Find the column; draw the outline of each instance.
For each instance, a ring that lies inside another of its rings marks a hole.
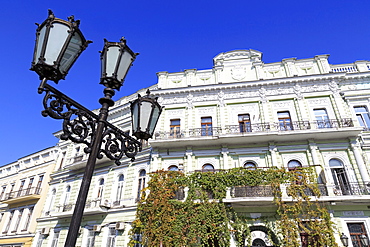
[[[309,141],[309,146],[313,162],[314,167],[315,165],[315,170],[318,177],[317,183],[323,183],[323,181],[321,176],[322,168],[319,161],[318,157],[317,150],[318,149],[316,143],[312,142],[314,141]]]
[[[219,168],[223,169],[228,169],[230,168],[228,162],[228,156],[229,152],[227,147],[223,147],[221,152],[223,159],[223,163],[222,167]]]
[[[184,172],[186,173],[190,171],[193,171],[194,169],[192,165],[192,157],[193,153],[191,148],[187,148],[185,155],[186,155],[186,166],[184,166]]]

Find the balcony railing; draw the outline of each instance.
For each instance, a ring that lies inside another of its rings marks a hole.
[[[325,184],[319,184],[317,185],[318,187],[318,191],[319,189],[320,196],[328,196],[328,192],[327,188]],[[305,187],[307,188],[303,188],[303,193],[307,196],[319,196],[319,194],[314,192],[312,189]],[[290,195],[290,189],[288,186],[287,190],[287,194]],[[295,186],[297,186],[296,184]]]
[[[358,183],[346,183],[348,184],[335,185],[333,189],[335,195],[370,195],[370,184]]]
[[[260,185],[256,186],[237,186],[232,188],[231,191],[231,197],[235,198],[240,197],[272,197],[274,196],[274,192],[272,186],[268,185]]]
[[[18,198],[21,197],[32,195],[40,195],[41,191],[41,188],[37,187],[31,187],[33,188],[28,188],[17,191],[14,191],[9,193],[5,193],[0,200],[1,201]]]
[[[199,128],[189,129],[189,135],[190,137],[199,136],[209,136],[220,135],[222,129],[219,127],[212,127],[208,128]]]
[[[271,123],[257,123],[240,126],[241,125],[226,125],[225,128],[218,127],[206,128],[199,128],[189,129],[189,131],[182,131],[174,133],[168,132],[156,132],[155,137],[157,139],[178,139],[188,137],[218,136],[225,134],[239,134],[246,135],[250,133],[267,132],[295,131],[302,130],[316,129],[335,128],[339,128],[354,127],[353,120],[349,118],[345,118],[337,120],[335,119],[321,120],[316,120],[311,122],[307,121],[296,121],[281,123],[277,122]]]

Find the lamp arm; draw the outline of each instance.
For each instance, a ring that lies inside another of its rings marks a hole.
[[[63,120],[63,133],[60,138],[63,140],[70,140],[75,143],[84,143],[87,147],[83,150],[87,153],[91,153],[91,146],[95,137],[95,133],[96,127],[99,121],[103,122],[104,126],[102,146],[97,157],[101,159],[104,154],[110,159],[115,161],[116,165],[121,165],[120,160],[124,155],[133,161],[137,153],[142,150],[142,143],[133,138],[123,131],[107,121],[99,119],[99,116],[78,103],[53,87],[43,81],[39,89],[39,93],[45,92],[43,103],[44,109],[41,114],[45,117],[50,116],[51,118]]]

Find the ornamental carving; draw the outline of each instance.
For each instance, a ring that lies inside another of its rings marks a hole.
[[[243,80],[246,76],[246,68],[241,66],[234,66],[231,70],[231,75],[234,80],[238,80],[239,81]]]

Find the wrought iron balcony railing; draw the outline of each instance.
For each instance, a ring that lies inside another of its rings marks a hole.
[[[271,185],[259,185],[257,186],[237,186],[232,188],[231,191],[231,197],[235,198],[240,197],[273,197],[274,195],[274,191]]]
[[[339,195],[370,195],[370,183],[364,184],[366,183],[347,183],[345,184],[335,185],[333,189],[334,190],[334,194]]]
[[[318,184],[318,193],[311,189],[306,187],[307,188],[303,188],[303,193],[307,196],[328,196],[328,192],[327,187],[325,184]],[[291,195],[289,186],[287,189],[287,194],[290,195]],[[295,186],[297,186],[296,184]],[[304,186],[303,184],[302,186]]]
[[[335,128],[339,128],[354,127],[353,120],[349,118],[344,118],[337,120],[332,119],[324,120],[316,120],[312,122],[306,121],[296,121],[280,123],[279,122],[269,123],[257,123],[245,125],[226,125],[225,128],[218,127],[206,128],[198,128],[190,129],[187,131],[182,130],[178,132],[156,132],[155,137],[157,139],[176,139],[188,137],[218,136],[224,134],[241,134],[243,135],[251,133],[264,132],[273,132],[290,131],[305,130],[316,129]]]
[[[189,129],[189,135],[190,137],[199,136],[209,136],[220,135],[222,129],[219,127],[211,127],[207,128],[199,128]]]
[[[1,196],[0,201],[1,201],[18,198],[20,197],[32,195],[40,195],[41,191],[41,188],[37,187],[30,187],[32,188],[28,188],[3,194],[3,196]]]

